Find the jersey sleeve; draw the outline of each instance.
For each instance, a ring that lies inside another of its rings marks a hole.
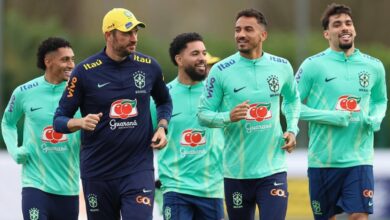
[[[157,114],[157,121],[158,123],[161,119],[165,119],[168,121],[170,120],[172,112],[173,106],[171,97],[169,93],[169,91],[163,79],[163,75],[160,66],[156,63],[157,72],[158,72],[156,81],[155,82],[152,89],[151,94],[152,97],[155,103]]]
[[[61,133],[72,133],[67,126],[68,121],[73,118],[80,105],[81,99],[83,95],[83,87],[82,76],[81,72],[77,71],[77,67],[72,73],[71,77],[67,84],[67,86],[63,93],[63,94],[59,102],[59,105],[55,112],[53,124],[54,130]]]
[[[22,97],[17,88],[14,91],[5,110],[2,121],[2,135],[8,151],[14,160],[19,164],[24,163],[26,159],[26,149],[22,146],[18,148],[18,141],[17,124],[20,119],[24,113],[22,104],[23,102]]]
[[[377,71],[377,79],[374,84],[372,90],[370,100],[370,108],[367,121],[371,126],[374,132],[375,131],[379,131],[380,129],[380,125],[385,115],[385,114],[387,107],[387,93],[385,75],[385,71],[384,67],[382,63],[379,64]]]
[[[222,83],[219,79],[217,73],[218,73],[216,68],[212,68],[208,77],[206,81],[206,85],[201,96],[198,111],[198,120],[200,125],[213,128],[222,127],[230,123],[230,112],[218,112],[223,98],[223,90]]]
[[[335,126],[348,126],[349,122],[350,114],[349,112],[341,111],[330,110],[316,109],[310,107],[305,104],[306,99],[310,94],[314,81],[314,77],[316,76],[316,67],[312,63],[307,60],[305,60],[300,67],[295,77],[296,81],[298,85],[298,89],[301,101],[302,102],[300,114],[300,119],[306,121]]]
[[[287,127],[287,131],[290,131],[297,135],[298,131],[298,123],[300,111],[300,105],[301,105],[296,83],[294,79],[293,72],[291,65],[289,65],[287,70],[288,74],[286,79],[286,83],[284,84],[282,89],[283,103],[282,102],[283,111],[286,117]]]

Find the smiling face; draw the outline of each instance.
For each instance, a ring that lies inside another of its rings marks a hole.
[[[262,42],[267,38],[267,33],[264,26],[258,23],[255,17],[249,17],[243,16],[238,18],[235,25],[235,38],[238,51],[244,56],[248,58],[256,58],[252,55],[256,54],[262,50]]]
[[[74,59],[74,54],[72,48],[66,47],[61,47],[63,48],[59,48],[55,51],[48,53],[45,57],[46,73],[51,75],[55,80],[59,82],[68,80],[71,74],[71,73],[75,66]]]
[[[324,36],[329,42],[331,48],[336,51],[345,51],[345,52],[354,50],[354,38],[356,37],[356,33],[353,22],[350,16],[346,14],[337,14],[329,17],[329,23],[328,28],[324,32]]]
[[[206,58],[206,49],[204,43],[201,41],[194,41],[186,44],[186,48],[181,51],[176,57],[176,60],[179,68],[182,68],[184,71],[192,81],[201,81],[205,79],[207,75],[206,64],[207,63]]]

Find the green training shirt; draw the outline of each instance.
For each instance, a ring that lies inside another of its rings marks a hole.
[[[309,167],[348,167],[360,165],[373,165],[373,132],[379,130],[381,122],[385,115],[387,100],[385,78],[385,71],[382,63],[377,59],[362,53],[357,48],[349,58],[343,53],[328,49],[305,60],[296,74],[301,100],[306,101],[306,105],[302,105],[301,119],[309,121],[309,150],[308,155]]]
[[[222,154],[224,143],[222,129],[215,129],[204,127],[199,125],[196,115],[200,97],[204,87],[203,83],[192,85],[181,84],[177,78],[167,85],[173,102],[173,112],[168,129],[168,143],[166,147],[158,152],[158,165],[159,177],[162,183],[162,188],[163,192],[174,192],[209,198],[223,198],[223,177]]]
[[[261,178],[287,170],[286,158],[286,152],[281,148],[284,144],[283,133],[280,121],[280,103],[282,95],[285,116],[287,121],[287,131],[297,134],[298,130],[297,124],[300,110],[300,103],[292,68],[289,62],[285,59],[266,53],[257,59],[250,60],[243,57],[237,53],[219,62],[213,66],[208,77],[206,87],[201,98],[198,117],[201,124],[211,127],[224,127],[225,138],[224,159],[224,176],[228,178],[240,179]],[[249,99],[250,108],[247,112],[246,119],[234,123],[230,122],[230,111],[237,105]]]
[[[79,132],[68,134],[63,134],[55,132],[52,127],[54,113],[58,105],[59,100],[66,86],[66,82],[55,85],[49,83],[41,76],[17,87],[14,91],[4,113],[2,121],[2,134],[8,151],[16,162],[23,165],[22,172],[22,187],[33,187],[49,193],[61,195],[78,195],[79,191],[79,151],[80,147],[79,136]],[[24,114],[23,142],[22,146],[18,147],[17,123]]]

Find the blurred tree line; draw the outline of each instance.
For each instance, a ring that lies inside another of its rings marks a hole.
[[[121,1],[116,5],[107,0],[100,1],[104,7],[98,7],[90,12],[82,11],[95,2],[91,0],[79,2],[72,0],[64,2],[50,1],[46,0],[37,2],[33,1],[29,2],[14,0],[8,2],[4,16],[4,54],[3,79],[3,84],[1,88],[3,92],[2,102],[4,106],[0,106],[0,114],[2,115],[14,88],[19,85],[43,74],[36,66],[36,51],[40,42],[49,36],[59,36],[68,39],[72,44],[76,57],[76,62],[79,62],[91,55],[100,51],[104,45],[104,39],[100,29],[102,16],[110,9],[114,7],[124,7],[132,9],[139,19],[146,22],[147,29],[139,32],[138,50],[154,57],[160,62],[167,83],[176,77],[176,67],[171,63],[168,52],[169,43],[173,37],[179,33],[190,31],[196,31],[203,35],[208,49],[212,54],[223,58],[230,55],[236,51],[233,36],[234,18],[237,11],[247,7],[263,8],[270,22],[269,35],[264,45],[265,51],[287,58],[296,70],[302,61],[297,55],[297,43],[299,36],[295,31],[293,25],[294,21],[291,17],[291,7],[282,7],[287,1],[259,1],[243,0],[248,6],[243,8],[243,3],[233,0],[209,2],[219,7],[204,7],[204,1],[194,1],[186,4],[182,10],[176,10],[172,15],[179,25],[170,25],[168,18],[160,16],[161,10],[167,9],[178,1],[166,0],[165,5],[155,5],[157,1],[149,0],[144,0],[142,4],[153,7],[145,9],[152,17],[144,16],[137,12],[142,10],[140,4],[129,4],[133,1]],[[365,16],[354,16],[358,34],[356,46],[364,52],[380,59],[384,63],[386,70],[390,72],[390,44],[386,45],[383,40],[378,39],[375,43],[364,41],[366,35],[374,32],[362,31],[359,22],[364,23]],[[305,40],[305,48],[307,56],[315,54],[325,49],[329,45],[323,38],[320,28],[315,28],[316,31],[310,31]],[[388,115],[382,124],[382,130],[376,134],[376,146],[381,147],[390,146],[390,138],[386,134],[390,128],[390,118]],[[330,1],[321,1],[323,3],[310,6],[316,10],[316,14],[311,13],[309,17],[316,17],[310,21],[319,27],[319,14]],[[213,17],[212,11],[224,6],[217,3],[228,2],[231,7],[226,9],[225,17]],[[201,24],[189,27],[185,25],[186,17],[181,15],[186,13],[200,20]],[[307,147],[307,138],[305,130],[301,128],[297,146],[302,147]],[[209,17],[200,16],[196,17],[196,7],[202,7],[202,2],[204,9],[209,13]],[[213,24],[221,18],[226,26],[210,27],[203,22],[209,22]],[[357,7],[366,7],[368,1],[354,1],[353,9]],[[84,12],[88,15],[95,14],[93,19],[80,19]],[[372,6],[378,10],[383,10],[382,5],[385,1],[376,1],[381,3]],[[152,19],[162,20],[163,25],[159,26],[149,21]],[[41,16],[42,11],[48,12],[50,16]],[[352,1],[340,1],[352,6]],[[375,15],[375,11],[367,9],[371,15]],[[195,9],[189,10],[190,4],[194,4]],[[1,137],[0,148],[5,148]],[[273,10],[281,13],[266,13]],[[301,127],[305,128],[306,124],[302,123]],[[281,25],[282,19],[286,24]],[[363,41],[359,38],[362,34]],[[94,30],[88,31],[88,27]],[[229,33],[228,37],[223,33]],[[370,26],[377,29],[375,25]],[[48,6],[42,7],[45,3]],[[390,3],[386,1],[386,5]]]

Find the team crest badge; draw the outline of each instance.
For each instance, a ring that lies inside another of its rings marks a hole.
[[[30,220],[38,220],[39,218],[39,209],[35,208],[31,208],[30,210],[29,208],[29,214]]]
[[[94,194],[89,194],[88,197],[88,202],[90,207],[92,208],[96,208],[98,205],[97,196]]]
[[[366,72],[361,72],[359,75],[359,82],[361,86],[365,88],[365,87],[369,86],[369,74]]]
[[[171,209],[168,205],[166,208],[165,206],[164,215],[166,220],[170,220],[172,216],[171,215]]]
[[[140,89],[144,88],[145,86],[145,73],[141,71],[136,71],[138,72],[133,73],[133,77],[135,84],[136,87]]]
[[[232,194],[233,202],[233,208],[240,208],[244,207],[242,205],[243,201],[242,194],[239,192],[235,192]]]
[[[277,76],[273,75],[272,75],[267,78],[268,85],[269,83],[269,88],[271,91],[275,93],[278,92],[279,88],[279,81]]]
[[[320,203],[319,201],[313,200],[312,203],[312,209],[315,215],[322,215]]]

